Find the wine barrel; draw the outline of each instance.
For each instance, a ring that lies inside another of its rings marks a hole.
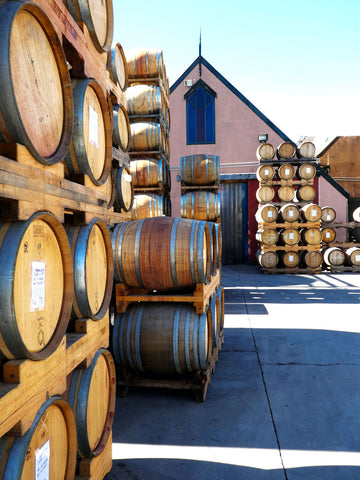
[[[180,174],[182,182],[187,185],[207,185],[218,184],[220,179],[220,169],[219,156],[206,154],[198,154],[194,155],[184,156],[180,158]]]
[[[116,169],[112,167],[111,166],[110,174],[105,184],[106,188],[107,204],[107,209],[109,209],[113,207],[115,203],[116,199]]]
[[[277,195],[280,201],[286,202],[290,202],[294,199],[295,193],[295,188],[292,186],[285,185],[280,187],[279,188],[277,191]]]
[[[125,92],[128,86],[128,81],[127,64],[125,54],[123,49],[120,43],[116,43],[108,54],[108,68],[110,75],[111,80],[115,83],[117,83],[122,91]]]
[[[68,236],[73,256],[74,274],[74,293],[72,315],[73,318],[90,318],[93,320],[98,320],[103,318],[108,309],[111,297],[113,282],[113,263],[111,237],[106,225],[103,220],[94,218],[88,225],[80,226],[73,226],[68,229]]]
[[[278,217],[278,212],[277,207],[271,204],[264,204],[266,205],[259,206],[255,216],[257,222],[259,223],[264,222],[269,223],[276,222],[276,221]]]
[[[259,265],[263,267],[263,268],[267,268],[271,269],[276,267],[279,261],[279,257],[276,251],[258,251],[257,254],[257,258]]]
[[[282,142],[277,148],[276,150],[276,154],[278,159],[284,159],[288,160],[294,158],[296,155],[296,146],[294,143],[290,142]]]
[[[294,204],[291,203],[284,205],[280,208],[279,213],[278,219],[283,221],[286,222],[297,222],[299,218],[300,214],[299,208]]]
[[[194,306],[184,303],[161,303],[145,304],[131,304],[123,314],[118,314],[115,319],[112,342],[115,362],[122,366],[145,372],[165,374],[185,374],[209,367],[212,353],[212,337],[211,314],[208,308],[203,314],[197,314]]]
[[[153,122],[138,122],[130,124],[130,152],[145,151],[163,151],[164,147],[163,142],[163,133],[161,124]]]
[[[305,251],[302,256],[302,260],[306,267],[315,269],[321,267],[323,260],[322,254],[318,251]]]
[[[187,218],[199,220],[216,221],[220,216],[220,194],[207,191],[192,191],[181,195],[181,215],[183,218]]]
[[[285,267],[294,268],[299,266],[301,258],[300,259],[300,254],[297,252],[289,251],[291,252],[284,252],[282,255],[282,261]]]
[[[158,159],[150,158],[143,158],[139,159],[133,160],[130,163],[130,172],[132,176],[133,180],[134,187],[138,187],[142,188],[147,187],[159,187],[167,185],[167,166],[162,158]]]
[[[118,211],[122,211],[129,212],[133,206],[135,196],[134,192],[133,179],[129,170],[124,164],[123,166],[115,170],[115,183],[116,187],[115,210]]]
[[[102,453],[107,443],[111,432],[114,415],[116,395],[116,375],[114,361],[110,351],[103,349],[99,349],[96,353],[89,368],[78,368],[73,371],[70,377],[67,399],[73,410],[75,417],[78,442],[78,453],[81,458],[90,458],[98,455]]]
[[[324,250],[323,251],[323,255],[324,263],[329,266],[339,266],[344,265],[344,264],[346,260],[345,252],[341,249],[337,247],[331,247]]]
[[[113,119],[114,117],[112,138],[114,145],[119,147],[124,153],[128,152],[130,145],[130,121],[126,110],[123,105],[115,105],[113,112]]]
[[[70,246],[65,232],[61,224],[52,214],[45,212],[36,212],[28,221],[0,222],[0,297],[1,311],[0,334],[0,352],[9,359],[17,359],[28,358],[34,360],[43,360],[54,352],[62,340],[67,328],[70,315],[73,292],[73,270]]]
[[[278,167],[277,174],[280,179],[287,180],[291,180],[295,177],[296,170],[295,166],[289,163],[285,163],[287,164],[283,164]]]
[[[324,229],[323,227],[321,231],[322,235],[322,241],[326,243],[331,243],[335,241],[336,237],[336,233],[335,229],[329,227],[325,227]]]
[[[68,402],[58,397],[50,397],[41,407],[37,413],[30,428],[24,435],[19,437],[3,436],[0,440],[0,468],[2,480],[36,480],[40,478],[63,479],[71,479],[75,477],[76,461],[76,426],[73,412]],[[43,474],[47,472],[47,476],[39,475],[40,468]]]
[[[256,232],[256,240],[264,244],[265,245],[275,245],[278,241],[279,237],[279,233],[277,230],[273,229],[265,228],[267,229],[262,229]]]
[[[215,275],[217,270],[219,261],[218,260],[218,250],[217,252],[218,244],[218,232],[215,227],[215,223],[213,222],[207,222],[209,228],[210,250],[210,273],[211,275]]]
[[[172,216],[171,199],[169,194],[165,194],[163,198],[163,203],[164,215],[167,216]]]
[[[305,163],[300,165],[299,166],[296,173],[296,174],[299,179],[309,180],[313,179],[316,175],[316,168],[315,164],[309,163]]]
[[[220,298],[216,291],[215,291],[210,300],[209,305],[209,309],[211,318],[212,338],[212,348],[220,347],[219,346],[221,313]]]
[[[281,242],[287,245],[297,245],[300,241],[300,234],[298,229],[292,228],[285,228],[287,229],[283,229],[280,233]]]
[[[316,204],[311,203],[304,206],[300,209],[301,215],[304,220],[310,222],[317,222],[321,220],[322,215],[322,211],[321,207]]]
[[[274,199],[275,195],[275,190],[273,187],[269,186],[261,186],[257,189],[256,194],[256,199],[260,202],[270,202]]]
[[[161,50],[151,49],[134,49],[126,51],[128,75],[129,79],[149,78],[152,77],[163,78],[164,70],[164,64],[163,53]]]
[[[73,92],[74,114],[74,125],[72,139],[69,151],[65,157],[65,164],[68,175],[84,174],[88,175],[92,182],[96,185],[101,185],[105,183],[110,173],[112,157],[111,123],[109,111],[106,98],[99,84],[94,79],[82,79],[80,80],[72,79]]]
[[[125,222],[116,225],[112,234],[113,255],[116,281],[132,286],[158,290],[177,289],[194,285],[198,283],[208,283],[210,278],[210,249],[209,228],[206,222],[178,218],[164,217]],[[149,245],[156,245],[156,248],[149,248]]]
[[[137,84],[129,87],[126,92],[127,110],[130,115],[138,116],[155,114],[164,116],[165,103],[161,87],[153,85],[143,84]]]
[[[336,217],[336,212],[334,208],[327,206],[323,207],[322,208],[322,213],[321,218],[322,222],[329,223],[334,221]]]
[[[93,44],[97,51],[101,53],[109,51],[112,47],[114,23],[113,18],[113,7],[112,0],[65,0],[69,11],[73,18],[79,23],[85,23],[90,35]]]
[[[310,159],[314,159],[316,155],[316,148],[313,142],[304,142],[298,146],[297,149],[297,157],[300,158]]]
[[[0,23],[1,38],[0,57],[0,142],[17,142],[26,146],[33,157],[39,162],[46,165],[55,164],[63,159],[70,145],[73,122],[73,103],[70,79],[66,61],[60,41],[48,17],[38,6],[31,2],[6,2],[1,6]]]
[[[225,306],[224,297],[224,289],[222,285],[219,285],[216,290],[216,292],[215,292],[219,299],[219,308],[220,320],[219,325],[220,323],[220,334],[221,334],[224,328],[224,322]],[[221,347],[221,345],[218,346]]]
[[[221,224],[219,223],[214,223],[215,227],[217,240],[217,263],[216,268],[219,269],[220,269],[222,260],[222,239]]]
[[[310,185],[304,185],[299,187],[296,191],[296,197],[299,202],[313,202],[316,196],[316,191],[314,187]]]
[[[141,220],[147,218],[159,217],[164,215],[164,197],[165,196],[151,193],[135,193],[134,197],[134,201],[131,210],[131,220]]]
[[[349,265],[360,266],[360,248],[358,247],[351,247],[345,250],[345,254],[347,262]]]
[[[322,235],[320,229],[316,228],[306,228],[302,230],[301,231],[301,237],[303,242],[309,245],[315,245],[320,244],[322,239]]]
[[[272,180],[275,176],[275,170],[273,166],[269,165],[260,165],[257,170],[256,174],[256,178],[260,181],[265,181]]]
[[[272,160],[275,155],[275,151],[274,146],[268,143],[263,143],[257,148],[256,155],[258,160]]]
[[[353,212],[352,216],[354,221],[359,222],[360,222],[360,207],[356,208]]]

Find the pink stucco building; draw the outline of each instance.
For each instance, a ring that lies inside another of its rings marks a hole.
[[[181,196],[180,167],[180,157],[202,153],[220,156],[220,181],[221,215],[223,238],[224,263],[233,264],[255,260],[257,245],[255,238],[257,226],[254,217],[258,204],[255,195],[258,184],[255,175],[259,163],[256,157],[256,151],[259,145],[259,135],[266,135],[268,140],[275,148],[283,142],[292,140],[275,125],[268,118],[231,84],[201,55],[190,65],[171,87],[170,94],[171,130],[170,141],[172,185],[171,190],[172,212],[174,216],[181,216],[180,200]],[[347,200],[347,193],[335,182],[319,169],[320,181],[316,179],[315,184],[318,194],[316,200],[321,206],[329,204],[328,200],[334,200],[341,217],[346,216]]]

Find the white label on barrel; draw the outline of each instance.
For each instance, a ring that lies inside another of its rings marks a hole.
[[[331,215],[329,214],[328,215],[327,213],[326,218],[329,222],[331,219]]]
[[[294,238],[294,234],[295,233],[291,232],[289,234],[289,239],[293,239]]]
[[[273,213],[275,212],[272,211],[268,211],[268,217],[271,218],[273,217]]]
[[[307,174],[311,174],[311,168],[310,167],[306,167],[306,172]]]
[[[269,174],[269,170],[267,169],[265,169],[264,172],[265,175],[268,175]]]
[[[314,218],[316,216],[317,212],[315,209],[313,209],[311,214]]]
[[[292,210],[290,210],[288,214],[289,214],[289,217],[293,217],[294,215],[294,211]]]
[[[360,255],[355,255],[355,261],[358,262],[360,261]]]
[[[32,262],[31,279],[31,297],[30,312],[44,310],[45,304],[45,262],[34,261]]]
[[[123,177],[126,182],[130,182],[130,184],[132,180],[132,176],[128,174],[124,174],[124,175]]]
[[[330,238],[330,232],[326,232],[326,238]]]
[[[289,255],[289,260],[290,262],[294,261],[294,256],[293,255]]]
[[[285,175],[289,175],[290,173],[290,169],[286,168],[285,171]]]
[[[50,480],[50,440],[47,440],[46,443],[35,452],[35,480]]]
[[[98,115],[95,109],[90,105],[89,106],[89,142],[91,143],[98,148],[99,138],[98,140],[99,135],[98,120]]]

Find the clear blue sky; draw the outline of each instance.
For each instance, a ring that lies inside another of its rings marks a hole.
[[[114,42],[120,43],[125,50],[137,47],[157,48],[163,50],[167,74],[171,85],[198,56],[199,34],[201,27],[202,45],[202,56],[272,121],[295,141],[302,135],[360,135],[360,0],[191,0],[176,1],[172,0],[135,0],[128,2],[113,0],[114,12]]]

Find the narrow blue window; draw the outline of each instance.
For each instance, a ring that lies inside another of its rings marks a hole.
[[[186,102],[186,120],[187,144],[204,144],[215,143],[215,101],[216,93],[212,90],[200,79],[185,96]]]

